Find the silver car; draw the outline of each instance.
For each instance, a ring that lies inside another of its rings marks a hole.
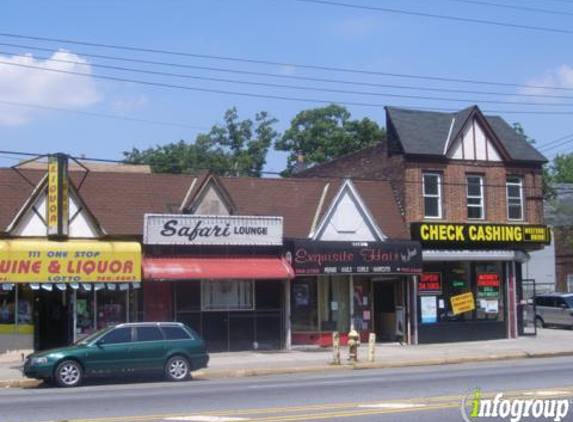
[[[573,327],[573,293],[550,293],[546,294],[540,295],[535,298],[536,310],[536,316],[535,320],[538,327],[559,326]]]

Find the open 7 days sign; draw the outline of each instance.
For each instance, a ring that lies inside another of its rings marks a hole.
[[[283,235],[283,217],[237,216],[214,216],[170,214],[145,214],[144,239],[144,244],[168,245],[282,245]]]

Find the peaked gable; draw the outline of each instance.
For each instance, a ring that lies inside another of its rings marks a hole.
[[[502,160],[511,161],[521,161],[535,163],[544,163],[548,160],[532,146],[504,120],[497,116],[484,116],[477,106],[472,106],[458,112],[448,113],[390,107],[385,107],[387,114],[387,126],[389,135],[392,135],[388,145],[395,144],[394,149],[401,150],[404,154],[446,157],[446,152],[457,142],[470,122],[474,119],[479,123],[481,130],[490,141],[490,147],[495,147],[495,152],[486,145],[481,150],[498,154]]]
[[[488,123],[479,110],[475,109],[465,117],[463,124],[458,124],[457,132],[452,130],[451,138],[446,143],[444,154],[449,158],[458,160],[481,161],[489,161],[500,162],[508,159],[508,155],[495,133],[491,128]],[[459,120],[459,116],[453,118],[452,123],[453,128]]]
[[[198,190],[184,211],[191,214],[212,215],[228,215],[235,214],[236,210],[236,207],[231,197],[223,185],[216,176],[210,175]]]
[[[332,203],[315,232],[309,234],[314,240],[329,241],[341,240],[352,241],[383,241],[388,237],[382,233],[358,192],[350,180],[346,180],[335,197]]]
[[[21,237],[45,237],[48,235],[47,216],[47,199],[48,179],[46,175],[41,180],[9,226],[7,230],[10,235]],[[105,236],[105,231],[101,227],[89,210],[83,201],[72,183],[68,184],[69,201],[68,205],[69,213],[69,238],[99,238]]]

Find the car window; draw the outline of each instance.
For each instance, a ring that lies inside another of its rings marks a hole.
[[[548,306],[548,298],[546,297],[537,297],[536,300],[536,305],[539,306]]]
[[[137,341],[152,341],[163,340],[163,336],[161,332],[158,327],[154,326],[145,326],[141,327],[136,327],[136,337]]]
[[[131,328],[127,327],[119,328],[114,329],[102,337],[104,344],[128,343],[132,341],[131,336]]]
[[[563,298],[567,304],[569,308],[573,308],[573,296],[568,296]]]
[[[183,328],[174,326],[163,326],[162,329],[165,334],[167,340],[169,340],[190,339],[191,337]]]
[[[565,303],[564,299],[560,297],[556,297],[554,306],[557,307],[562,307],[560,306],[565,305]]]

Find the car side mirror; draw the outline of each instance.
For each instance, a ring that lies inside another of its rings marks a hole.
[[[105,344],[105,340],[103,339],[98,339],[95,343],[96,346],[100,346]]]
[[[561,305],[560,303],[560,307],[563,309],[567,309],[568,308],[566,304],[562,303]]]

